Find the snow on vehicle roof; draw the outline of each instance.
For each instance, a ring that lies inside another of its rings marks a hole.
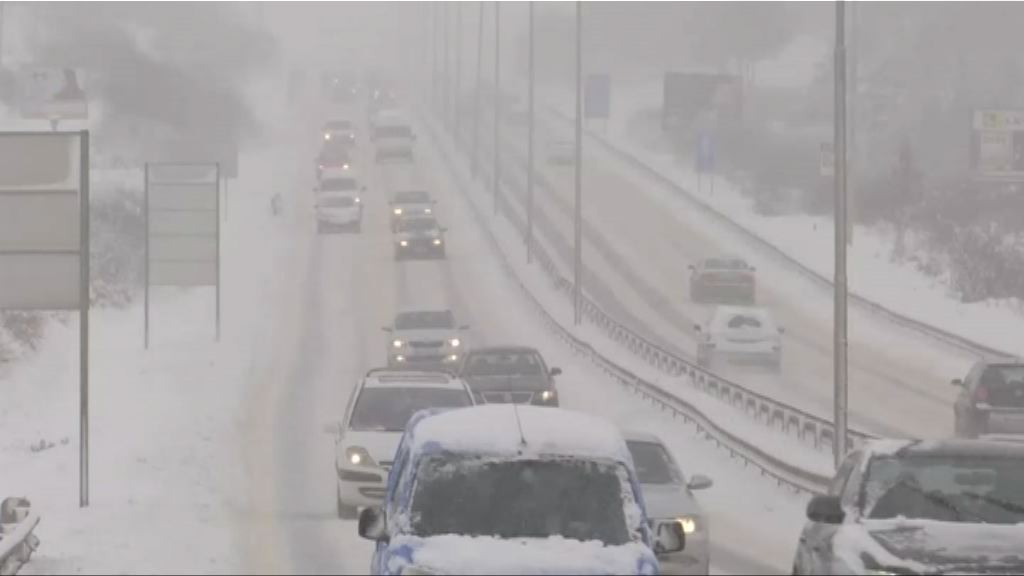
[[[462,390],[465,386],[462,380],[457,379],[446,373],[440,372],[396,371],[384,371],[377,373],[372,373],[367,376],[363,388],[436,388]]]
[[[725,318],[741,315],[751,316],[761,319],[772,319],[771,312],[764,308],[744,306],[720,305],[715,308],[713,315],[714,317]]]
[[[655,443],[664,445],[663,441],[656,435],[651,433],[634,430],[623,430],[622,435],[627,442],[642,442]]]
[[[497,456],[527,454],[542,456],[590,457],[626,462],[632,461],[622,435],[612,424],[592,416],[557,408],[508,405],[488,405],[451,411],[428,417],[417,423],[413,432],[413,449],[420,452],[429,444],[435,444],[448,451]],[[521,437],[516,412],[523,432]]]
[[[1019,440],[1015,442],[1000,438],[982,438],[976,440],[962,439],[928,440],[929,441],[883,439],[869,442],[865,447],[865,452],[873,456],[928,455],[953,457],[974,455],[979,456],[1004,456],[1016,458],[1024,458],[1024,441]]]

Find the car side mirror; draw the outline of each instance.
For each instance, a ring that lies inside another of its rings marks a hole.
[[[378,507],[370,507],[362,510],[359,517],[358,528],[359,534],[362,538],[378,542],[386,542],[390,539],[387,534],[386,519],[386,514],[382,508]]]
[[[963,387],[964,385],[964,381],[960,378],[956,378],[952,380],[951,379],[951,384],[956,387]]]
[[[689,481],[687,484],[687,488],[691,490],[701,490],[709,488],[713,485],[713,481],[709,477],[699,474],[695,474]]]
[[[680,521],[668,521],[658,523],[655,529],[654,548],[654,552],[659,555],[679,552],[685,550],[685,533]]]
[[[818,495],[812,498],[808,504],[806,512],[807,518],[813,522],[827,524],[841,524],[845,517],[845,512],[843,511],[839,497]]]
[[[550,369],[549,373],[552,377],[561,375],[562,374],[562,370],[558,367],[554,367]]]

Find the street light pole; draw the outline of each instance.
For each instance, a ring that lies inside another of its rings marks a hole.
[[[532,262],[533,226],[534,194],[534,163],[535,97],[535,71],[534,2],[531,0],[528,4],[528,109],[529,122],[528,127],[528,142],[527,151],[528,155],[527,170],[527,218],[526,247],[527,263]]]
[[[477,177],[479,169],[479,160],[480,118],[480,107],[482,80],[483,40],[484,14],[484,1],[478,2],[478,21],[476,73],[476,84],[474,97],[473,140],[472,153],[471,172],[474,179]]]
[[[462,44],[462,2],[456,3],[456,24],[455,47],[455,82],[453,102],[454,126],[455,140],[457,144],[460,140],[461,116],[460,96],[461,92]]]
[[[836,468],[840,465],[847,452],[848,402],[847,335],[847,239],[846,112],[846,59],[845,36],[845,0],[840,0],[836,2],[835,31],[836,36],[835,55],[835,102],[834,106],[835,192],[835,215],[834,330],[834,428],[833,449]]]
[[[444,61],[443,66],[442,89],[443,102],[442,103],[442,116],[445,127],[450,129],[450,90],[451,77],[450,72],[450,55],[449,51],[450,37],[449,31],[450,19],[449,9],[450,7],[450,2],[444,2],[442,6],[443,12],[443,55]]]
[[[438,7],[435,5],[431,5],[431,42],[432,64],[431,87],[431,97],[436,112],[439,103],[438,94],[439,81],[438,74],[439,64],[440,66],[438,51]]]
[[[493,133],[494,137],[493,150],[493,182],[494,204],[494,214],[498,215],[499,205],[500,175],[500,121],[501,99],[500,52],[500,1],[496,1],[494,5],[495,15],[495,59],[494,68],[495,72]]]
[[[575,178],[574,257],[574,324],[578,326],[582,321],[582,174],[582,128],[583,124],[582,111],[582,1],[576,0],[576,82],[575,155]]]

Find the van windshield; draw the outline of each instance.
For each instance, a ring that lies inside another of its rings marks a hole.
[[[576,459],[514,460],[499,461],[442,453],[424,459],[419,468],[411,508],[412,530],[418,536],[455,535],[495,537],[504,539],[561,537],[581,541],[598,541],[608,545],[621,545],[630,542],[623,497],[629,492],[626,472],[616,465]]]

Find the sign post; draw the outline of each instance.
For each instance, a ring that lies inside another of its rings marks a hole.
[[[147,163],[146,168],[145,203],[146,215],[145,342],[148,349],[150,333],[150,291],[152,286],[213,286],[216,291],[216,339],[220,339],[220,186],[221,172],[219,163]]]
[[[80,507],[87,507],[89,502],[89,357],[89,132],[72,132],[0,133],[0,309],[29,310],[78,310],[80,315],[80,404]]]
[[[702,177],[705,172],[710,174],[710,194],[713,195],[714,191],[715,165],[715,148],[713,136],[705,132],[701,132],[698,136],[696,163],[696,169],[698,176],[698,193],[701,193],[702,183]]]

